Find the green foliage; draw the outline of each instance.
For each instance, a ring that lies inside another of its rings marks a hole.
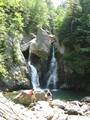
[[[5,64],[4,57],[3,55],[0,55],[0,77],[3,77],[7,75],[7,72]]]
[[[38,27],[43,27],[41,28],[45,27],[44,28],[49,26],[48,17],[48,8],[46,3],[45,0],[38,0],[40,1],[35,0],[31,0],[32,1],[29,0],[27,0],[27,3],[25,4],[29,4],[29,1],[30,1],[30,6],[28,6],[26,12],[25,10],[23,15],[24,17],[24,28],[26,32],[26,33],[33,32],[37,32]]]
[[[63,42],[66,47],[66,51],[63,57],[64,62],[65,60],[65,65],[67,65],[73,72],[70,76],[72,80],[73,79],[77,81],[78,79],[78,84],[81,79],[83,81],[81,82],[87,83],[87,80],[89,83],[89,79],[90,67],[90,6],[90,1],[88,0],[77,0],[79,1],[71,0],[67,0],[66,13],[61,16],[63,17],[57,16],[61,18],[56,20],[58,24],[57,27],[57,32],[60,44],[61,43]],[[73,82],[74,84],[74,81]]]
[[[60,30],[64,20],[66,16],[66,9],[62,7],[58,7],[55,12],[56,12],[55,24],[56,34],[59,35],[60,34]],[[61,37],[61,36],[60,35],[60,37]]]
[[[21,40],[23,36],[23,34],[29,34],[31,32],[37,32],[37,28],[40,27],[45,27],[45,28],[49,26],[48,15],[48,8],[46,3],[45,0],[38,0],[40,1],[34,0],[0,0],[0,74],[4,74],[7,73],[7,65],[11,60],[11,64],[17,64],[19,60],[19,56],[17,52],[17,49],[15,44]],[[11,55],[7,53],[7,49],[11,50],[12,55],[10,56]],[[11,38],[12,40],[8,39]],[[7,48],[10,47],[12,48]],[[9,43],[10,42],[12,43]],[[8,66],[9,68],[9,65]]]

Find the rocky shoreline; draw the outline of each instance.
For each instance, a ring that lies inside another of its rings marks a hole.
[[[26,107],[20,104],[18,104],[14,103],[11,99],[7,99],[7,98],[3,96],[2,92],[0,92],[0,120],[90,120],[90,101],[86,102],[72,101],[64,101],[60,100],[56,99],[58,100],[53,100],[51,104],[50,103],[50,106],[48,102],[43,100],[42,101],[38,101],[33,105],[35,106]]]

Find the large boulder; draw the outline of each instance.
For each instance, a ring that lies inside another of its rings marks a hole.
[[[65,113],[69,115],[83,115],[83,113],[79,105],[79,103],[75,102],[74,102],[70,101],[72,102],[67,102],[67,104],[65,108]]]
[[[45,120],[52,120],[52,119],[54,115],[53,109],[50,107],[48,102],[44,101],[38,101],[36,105],[37,106],[35,106],[31,109],[35,111],[37,115],[40,114],[41,115],[45,118],[47,119]]]
[[[48,58],[50,47],[52,42],[54,42],[54,38],[53,34],[52,36],[47,33],[46,31],[41,28],[39,28],[36,37],[34,34],[33,37],[27,38],[27,41],[25,37],[24,39],[26,40],[23,40],[22,44],[21,42],[21,49],[23,52],[29,48],[29,54],[33,53],[34,54],[41,58],[46,59]]]
[[[27,106],[31,104],[32,102],[32,96],[30,96],[30,91],[33,91],[31,90],[23,90],[21,91],[20,91],[16,97],[14,99],[15,102],[25,105],[27,105]],[[40,101],[46,99],[44,97],[45,95],[43,91],[41,90],[37,90],[35,91],[36,101]]]
[[[62,101],[61,101],[58,99],[52,101],[52,106],[57,106],[59,108],[64,109],[66,105],[66,103]]]
[[[41,54],[41,55],[46,53],[46,56],[49,52],[49,50],[51,43],[50,42],[50,38],[48,34],[45,30],[41,29],[39,29],[37,33],[37,42],[39,54]]]
[[[31,98],[26,92],[22,91],[14,98],[14,100],[15,102],[21,104],[25,105],[26,106],[30,105],[31,101],[32,101]]]

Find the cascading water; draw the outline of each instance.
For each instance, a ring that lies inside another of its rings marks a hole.
[[[52,56],[50,66],[49,74],[49,78],[47,82],[47,88],[48,88],[52,85],[53,85],[53,89],[56,89],[56,83],[58,79],[57,74],[57,61],[55,57],[54,45],[53,47]]]
[[[37,70],[30,62],[29,60],[28,64],[29,68],[29,73],[31,76],[31,80],[33,88],[35,89],[40,87],[39,78],[39,74],[38,76]]]
[[[29,73],[31,77],[31,81],[32,83],[33,89],[36,89],[40,87],[39,78],[39,76],[36,68],[34,68],[36,67],[32,65],[30,61],[30,57],[31,51],[29,51],[28,65],[28,67]]]

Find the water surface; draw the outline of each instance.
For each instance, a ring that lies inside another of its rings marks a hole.
[[[54,90],[52,91],[53,97],[53,99],[57,99],[66,100],[80,100],[85,97],[88,96],[90,96],[90,93],[86,92],[73,91],[69,90]]]

